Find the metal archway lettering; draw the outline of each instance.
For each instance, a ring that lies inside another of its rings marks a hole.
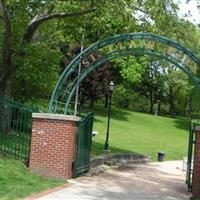
[[[118,35],[95,43],[86,49],[80,54],[73,59],[63,72],[58,81],[54,89],[49,105],[49,112],[54,113],[56,112],[66,114],[69,109],[70,102],[77,87],[88,75],[91,72],[96,68],[108,61],[124,56],[132,55],[133,56],[141,56],[145,55],[157,57],[165,60],[171,63],[183,71],[193,83],[195,85],[200,89],[200,81],[195,74],[196,70],[200,67],[200,59],[190,50],[184,47],[177,42],[168,38],[162,36],[146,33],[129,33],[131,34]],[[103,56],[99,58],[91,63],[85,68],[81,70],[78,77],[79,69],[79,64],[89,57],[88,56],[97,51],[102,51]]]

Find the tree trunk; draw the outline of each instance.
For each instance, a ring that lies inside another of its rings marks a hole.
[[[0,0],[0,7],[2,15],[3,22],[4,28],[4,34],[2,52],[2,73],[0,77],[0,95],[7,98],[8,100],[11,96],[11,83],[13,71],[12,58],[12,54],[11,33],[11,29],[10,14],[4,2],[4,0]],[[2,100],[0,106],[0,130],[6,133],[10,132],[11,128],[10,108],[6,101],[2,97]]]
[[[150,106],[149,113],[153,113],[154,104],[153,93],[151,89],[149,92],[149,94]]]
[[[11,120],[12,110],[8,103],[7,101],[6,103],[6,99],[4,100],[5,99],[1,99],[0,104],[1,102],[0,107],[0,134],[2,133],[7,134],[11,132]]]
[[[80,16],[93,12],[97,9],[96,8],[92,8],[90,9],[85,10],[69,13],[58,13],[46,14],[46,15],[43,13],[34,17],[30,23],[29,23],[22,39],[22,42],[31,42],[31,40],[33,37],[35,33],[40,26],[42,24],[47,21],[54,19],[58,19]]]
[[[169,89],[169,114],[172,115],[170,116],[174,118],[175,116],[176,118],[175,105],[173,93],[173,89],[171,86]]]
[[[187,116],[187,112],[189,111],[188,105],[189,106],[188,100],[186,99],[184,103],[184,105],[183,116],[187,117],[185,116]]]
[[[1,82],[0,85],[0,96],[7,97],[5,98],[10,98],[11,96],[11,76],[10,76],[4,81],[6,82]]]
[[[10,14],[5,5],[3,0],[0,0],[0,4],[2,15],[4,27],[4,36],[3,40],[2,57],[2,73],[0,77],[0,94],[9,98],[11,94],[11,79],[13,71],[12,58],[12,56],[11,31]]]
[[[160,115],[161,111],[161,101],[159,99],[158,106],[158,115]]]
[[[92,108],[93,108],[95,103],[95,99],[92,95],[90,99],[90,103],[89,107]]]
[[[0,132],[7,134],[11,131],[11,107],[7,104],[6,99],[9,99],[11,95],[11,79],[7,79],[5,83],[0,87],[1,89],[2,95],[0,103]]]

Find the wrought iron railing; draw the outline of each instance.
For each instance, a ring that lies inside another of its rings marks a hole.
[[[29,157],[30,143],[31,139],[32,123],[32,112],[37,112],[38,110],[24,105],[20,103],[1,97],[0,98],[0,153],[1,155],[13,157],[17,159],[23,160],[24,162],[28,162]]]

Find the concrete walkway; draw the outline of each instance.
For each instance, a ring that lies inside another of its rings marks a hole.
[[[182,161],[170,161],[161,163],[137,164],[129,164],[126,168],[122,169],[108,169],[103,173],[97,176],[86,177],[82,177],[77,179],[70,180],[70,186],[66,188],[35,199],[40,200],[184,200],[189,199],[190,195],[191,194],[187,192],[187,188],[185,184],[185,174],[182,170]]]

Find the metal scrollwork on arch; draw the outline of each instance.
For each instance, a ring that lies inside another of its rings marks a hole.
[[[61,113],[66,114],[70,108],[70,103],[77,87],[94,69],[100,66],[106,62],[120,57],[127,56],[142,56],[146,55],[156,57],[167,61],[171,63],[184,72],[192,82],[195,85],[200,89],[200,82],[199,78],[195,75],[197,70],[200,66],[200,59],[190,50],[184,47],[177,42],[168,38],[161,36],[148,33],[131,33],[129,34],[117,35],[101,41],[95,43],[83,51],[81,54],[77,55],[65,69],[57,82],[53,92],[51,98],[49,105],[49,112],[56,113]],[[97,51],[101,52],[102,56],[101,56],[96,59],[92,59],[91,58],[92,62],[86,62],[87,58]],[[88,65],[80,70],[79,69],[79,63],[86,64]]]

